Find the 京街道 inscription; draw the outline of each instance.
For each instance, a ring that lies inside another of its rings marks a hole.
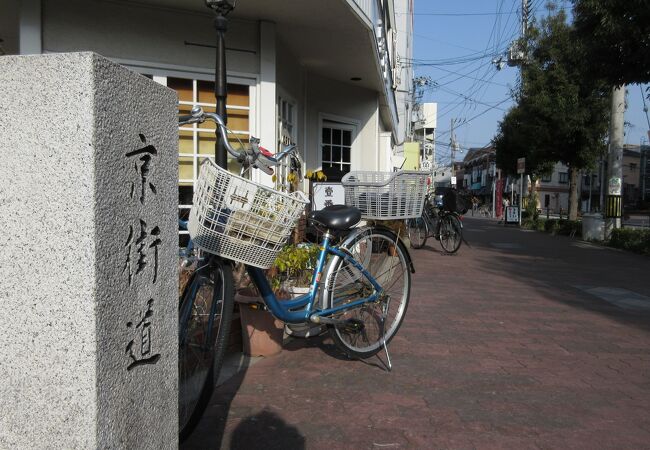
[[[146,212],[141,213],[134,224],[128,224],[128,231],[124,246],[125,256],[122,273],[126,275],[130,287],[136,278],[148,273],[152,284],[156,284],[158,276],[159,247],[162,243],[160,226],[156,225],[149,226]],[[127,372],[141,365],[155,364],[159,359],[161,354],[153,352],[152,325],[154,313],[154,299],[150,298],[147,302],[146,310],[139,313],[139,320],[126,322],[126,327],[132,331],[133,337],[127,344],[125,353],[128,357]],[[151,179],[154,165],[154,157],[158,155],[158,151],[154,145],[148,144],[145,134],[138,134],[142,146],[124,154],[127,161],[127,168],[132,160],[133,166],[137,179],[130,182],[129,198],[135,201],[137,189],[139,205],[145,206],[150,195],[156,196],[157,192],[156,186]],[[142,300],[136,299],[138,303]]]

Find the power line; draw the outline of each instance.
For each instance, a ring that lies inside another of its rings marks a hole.
[[[485,114],[491,110],[510,100],[511,100],[510,96],[502,101],[490,107],[478,114],[474,116],[462,123],[457,126],[459,127],[465,125],[469,123],[473,120]],[[450,133],[450,130],[446,130],[448,131],[441,132],[436,136],[441,137],[445,135]]]
[[[480,16],[508,16],[517,15],[519,12],[498,12],[486,12],[464,13],[440,13],[436,12],[430,13],[412,13],[412,15],[417,16],[430,16],[453,17]],[[572,7],[566,6],[561,7],[556,7],[555,10],[572,10]],[[536,7],[540,7],[544,0],[540,0]],[[397,15],[405,15],[408,13],[394,13]]]
[[[478,12],[476,13],[415,13],[412,15],[419,16],[433,16],[454,17],[477,16],[496,16],[513,14],[515,13],[495,12]],[[406,14],[404,13],[395,13],[398,14]]]

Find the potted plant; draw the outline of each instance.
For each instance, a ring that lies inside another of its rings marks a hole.
[[[316,266],[320,250],[318,246],[310,244],[302,243],[300,244],[292,244],[285,246],[276,259],[272,269],[270,279],[275,292],[283,293],[294,298],[309,292],[313,271]],[[309,337],[320,334],[324,328],[320,325],[300,324],[287,324],[285,330],[289,335],[297,337]]]
[[[297,325],[290,324],[286,326],[268,311],[259,294],[244,272],[240,270],[238,276],[239,281],[235,300],[239,305],[244,353],[250,356],[271,356],[281,352],[283,336],[285,331],[290,335],[301,337],[308,337],[321,332],[321,326]],[[281,299],[301,295],[308,292],[312,273],[317,261],[319,250],[317,246],[305,244],[289,244],[283,248],[277,257],[272,268],[267,271],[267,277],[276,296]]]
[[[259,293],[249,278],[244,267],[241,263],[234,272],[236,285],[235,301],[239,308],[242,337],[242,345],[244,353],[249,356],[272,356],[281,352],[284,332],[284,326],[283,322],[275,318],[267,309]]]

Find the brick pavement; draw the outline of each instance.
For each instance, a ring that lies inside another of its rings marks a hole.
[[[412,251],[416,267],[410,304],[403,327],[390,346],[394,370],[386,373],[377,359],[364,362],[344,360],[329,339],[292,340],[280,355],[260,361],[220,387],[196,432],[181,448],[303,449],[386,449],[405,448],[439,449],[530,449],[635,449],[650,448],[650,310],[622,309],[585,291],[589,287],[622,288],[650,298],[650,258],[578,243],[574,240],[499,226],[488,219],[465,219],[466,236],[471,247],[464,245],[457,256],[443,256],[434,240],[424,249]]]

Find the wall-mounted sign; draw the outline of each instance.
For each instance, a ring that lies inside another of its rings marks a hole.
[[[345,194],[343,185],[339,183],[313,183],[313,210],[320,210],[328,206],[340,204],[341,205],[345,204]]]

